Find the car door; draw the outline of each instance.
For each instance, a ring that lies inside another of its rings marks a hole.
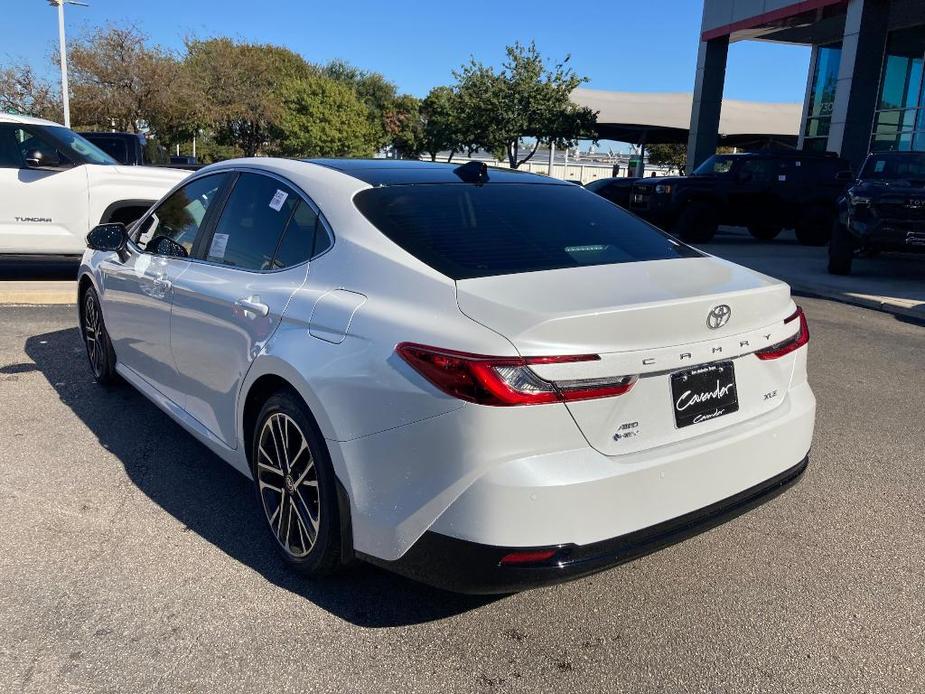
[[[41,254],[81,254],[86,246],[85,237],[88,230],[88,182],[86,165],[74,165],[41,135],[40,129],[30,126],[11,123],[0,123],[0,253]],[[45,156],[61,162],[61,168],[30,168],[26,166],[25,153],[32,150],[40,150]]]
[[[776,179],[776,162],[772,159],[760,157],[750,157],[743,160],[733,172],[729,196],[731,218],[728,222],[736,224],[748,224],[775,220],[779,215],[773,203],[774,192],[773,185]]]
[[[171,345],[187,400],[185,410],[230,447],[236,447],[236,400],[240,386],[251,364],[275,332],[292,294],[305,283],[319,218],[315,207],[289,184],[275,177],[255,172],[241,172],[238,177],[210,234],[203,240],[189,269],[174,282],[174,302],[171,320]]]
[[[103,294],[104,319],[119,363],[131,369],[160,392],[181,406],[185,400],[184,392],[178,386],[178,375],[170,347],[170,317],[174,285],[191,264],[187,256],[192,253],[196,239],[205,228],[216,200],[221,196],[230,177],[226,172],[194,179],[169,195],[134,226],[124,255],[113,253],[99,264]],[[175,245],[162,243],[167,238]]]

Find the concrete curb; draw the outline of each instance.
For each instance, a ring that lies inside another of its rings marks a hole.
[[[788,282],[794,294],[833,301],[879,311],[905,317],[912,318],[925,323],[925,303],[917,306],[909,306],[893,301],[879,297],[871,297],[860,295],[849,294],[836,290],[831,290],[805,285],[798,282]]]
[[[23,306],[46,305],[76,305],[77,295],[76,281],[5,281],[0,283],[0,305],[18,305]]]

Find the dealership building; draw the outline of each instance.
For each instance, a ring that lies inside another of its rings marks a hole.
[[[717,142],[729,43],[746,40],[776,41],[813,47],[800,126],[798,145],[801,149],[837,152],[858,167],[869,150],[925,150],[925,98],[923,94],[923,62],[925,58],[925,0],[705,0],[688,144],[688,171],[715,152]]]

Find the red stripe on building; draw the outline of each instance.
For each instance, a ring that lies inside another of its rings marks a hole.
[[[837,4],[844,4],[847,0],[804,0],[784,7],[702,32],[702,40],[706,41],[728,35],[734,32],[756,28],[810,11]]]

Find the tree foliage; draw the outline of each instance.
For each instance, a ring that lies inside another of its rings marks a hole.
[[[554,142],[559,147],[572,146],[581,138],[592,137],[597,115],[588,108],[575,105],[570,98],[571,92],[587,79],[578,76],[568,64],[568,56],[561,62],[552,64],[543,58],[533,43],[526,45],[516,43],[506,48],[507,57],[499,71],[474,59],[455,72],[463,122],[472,129],[467,138],[490,152],[503,152],[512,168],[517,168],[533,157],[540,143]],[[522,138],[533,138],[533,145],[521,156]]]
[[[676,170],[682,175],[684,174],[687,156],[687,147],[683,144],[655,144],[647,146],[646,151],[648,155],[648,163],[655,165],[663,165]]]
[[[369,120],[366,107],[351,88],[322,74],[315,74],[299,79],[292,79],[280,88],[283,109],[274,129],[275,152],[288,156],[336,157],[372,155],[375,148],[377,134]]]
[[[432,161],[436,161],[438,153],[445,151],[449,152],[447,161],[451,161],[456,153],[466,148],[467,138],[464,133],[459,95],[452,87],[440,86],[432,89],[422,101],[420,107],[422,126],[420,152],[429,154]]]
[[[237,147],[248,157],[274,148],[273,138],[285,113],[282,97],[282,86],[294,80],[306,80],[317,73],[302,57],[290,50],[277,46],[235,42],[228,38],[214,38],[205,40],[192,39],[187,42],[185,69],[199,96],[196,111],[212,128],[217,144]]]
[[[30,65],[15,65],[0,69],[0,112],[9,112],[54,120],[61,120],[62,109],[57,89],[49,82],[37,76]]]
[[[155,45],[148,45],[148,37],[134,26],[107,26],[93,31],[71,42],[68,52],[72,120],[84,126],[106,128],[113,126],[120,130],[138,132],[145,126],[155,127],[188,118],[189,100],[178,99],[177,94],[186,94],[181,88],[181,64],[173,54]]]

